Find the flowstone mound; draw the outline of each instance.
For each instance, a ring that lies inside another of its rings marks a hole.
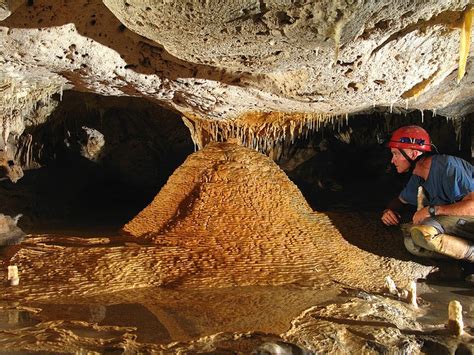
[[[313,212],[298,189],[271,159],[250,149],[229,143],[215,143],[191,155],[174,173],[150,205],[123,228],[132,237],[88,238],[49,236],[29,236],[22,244],[21,250],[9,261],[20,269],[20,287],[8,290],[8,297],[39,300],[53,297],[73,297],[88,296],[146,287],[159,286],[206,288],[258,285],[292,285],[327,290],[347,287],[377,290],[383,287],[385,278],[388,274],[401,286],[416,278],[425,276],[431,269],[418,264],[375,255],[351,245],[346,241],[327,215]]]
[[[371,288],[381,286],[386,275],[391,275],[401,283],[425,274],[428,269],[414,263],[379,257],[361,250],[351,245],[345,240],[326,215],[319,213],[314,213],[298,189],[271,159],[250,149],[229,143],[214,143],[190,156],[174,173],[152,203],[124,227],[125,231],[135,236],[163,245],[172,245],[188,252],[188,265],[176,264],[186,270],[184,278],[198,280],[200,284],[219,285],[239,285],[301,283],[322,286],[337,283],[358,287]]]

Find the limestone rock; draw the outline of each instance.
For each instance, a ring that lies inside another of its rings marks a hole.
[[[125,231],[139,238],[145,238],[155,243],[187,249],[194,276],[203,281],[211,277],[214,284],[233,282],[240,284],[266,283],[271,279],[274,284],[293,282],[326,283],[330,279],[346,284],[369,285],[378,273],[382,284],[385,274],[395,273],[397,278],[406,284],[408,274],[416,275],[420,270],[401,267],[398,261],[393,260],[386,264],[382,259],[364,252],[346,242],[337,229],[325,215],[313,212],[298,189],[270,158],[249,149],[234,144],[223,143],[210,145],[192,155],[178,168],[155,198],[153,202],[124,227]]]
[[[374,290],[383,289],[385,276],[389,275],[402,286],[414,279],[425,276],[432,268],[413,263],[375,255],[348,243],[328,215],[313,212],[298,189],[271,159],[253,150],[229,143],[212,144],[193,154],[173,174],[152,203],[123,228],[133,236],[133,244],[114,243],[110,240],[91,238],[29,237],[28,241],[12,260],[23,272],[23,284],[28,286],[15,291],[18,296],[39,299],[51,297],[51,289],[72,296],[96,295],[142,287],[163,286],[182,286],[201,289],[208,288],[259,285],[294,285],[311,287],[317,289],[337,289],[343,286]],[[49,269],[42,268],[43,264],[55,265]]]
[[[331,304],[324,307],[313,307],[305,311],[292,322],[292,327],[283,337],[289,341],[304,347],[315,353],[346,354],[357,352],[371,354],[386,353],[420,353],[420,342],[415,335],[417,331],[421,333],[422,327],[416,320],[417,314],[411,307],[398,301],[378,296],[361,293],[360,297],[355,297],[343,304]]]
[[[83,134],[82,136],[81,155],[86,158],[92,161],[97,161],[100,157],[101,152],[103,147],[104,147],[105,143],[104,135],[96,129],[83,126],[82,128]]]
[[[313,1],[305,3],[241,1],[237,2],[199,1],[176,2],[127,0],[81,1],[70,2],[37,0],[31,2],[3,1],[4,19],[0,24],[0,80],[2,119],[7,120],[14,107],[21,106],[22,115],[26,115],[39,102],[65,88],[108,95],[145,97],[189,116],[221,120],[232,120],[253,111],[338,115],[369,110],[374,106],[392,106],[411,109],[434,110],[455,117],[471,112],[473,74],[469,57],[466,75],[459,85],[455,83],[460,44],[460,28],[469,0],[415,1]]]
[[[12,14],[24,1],[20,0],[1,0],[0,3],[0,21],[3,20]]]
[[[26,234],[17,226],[18,219],[22,216],[20,215],[14,218],[6,215],[0,214],[0,247],[2,246],[18,244],[23,240]]]
[[[11,153],[11,150],[0,149],[0,179],[8,179],[12,182],[15,183],[22,178],[24,174],[22,169],[20,165],[16,163]]]

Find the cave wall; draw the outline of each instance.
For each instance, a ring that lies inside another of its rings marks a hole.
[[[21,222],[24,227],[35,225],[40,228],[52,223],[60,226],[64,224],[85,226],[94,224],[101,225],[111,224],[117,226],[126,222],[156,194],[171,174],[194,149],[188,131],[176,113],[162,108],[144,99],[108,97],[67,91],[57,103],[57,109],[42,123],[29,126],[21,136],[15,152],[16,162],[25,172],[25,176],[14,185],[9,180],[0,181],[0,188],[4,196],[3,213],[11,215],[24,214]]]

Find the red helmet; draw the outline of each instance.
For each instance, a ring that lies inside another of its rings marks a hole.
[[[387,146],[391,148],[406,149],[412,149],[421,151],[426,152],[430,152],[432,149],[430,137],[427,131],[421,127],[414,125],[402,127],[394,131]]]

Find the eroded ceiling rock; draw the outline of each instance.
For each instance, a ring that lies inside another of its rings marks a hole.
[[[24,1],[20,0],[0,0],[0,20],[3,20],[12,14]]]
[[[455,80],[459,57],[461,25],[470,0],[414,1],[314,1],[306,3],[250,1],[229,2],[207,1],[170,2],[166,1],[104,0],[64,2],[35,0],[28,2],[2,1],[3,20],[0,24],[0,73],[2,97],[0,102],[4,122],[18,103],[25,107],[23,116],[46,96],[65,88],[108,95],[145,97],[172,108],[188,116],[218,120],[232,120],[254,111],[274,111],[288,114],[299,113],[333,116],[367,110],[374,106],[389,106],[435,110],[450,116],[464,115],[470,112],[474,74],[468,59],[466,75],[458,85]]]

